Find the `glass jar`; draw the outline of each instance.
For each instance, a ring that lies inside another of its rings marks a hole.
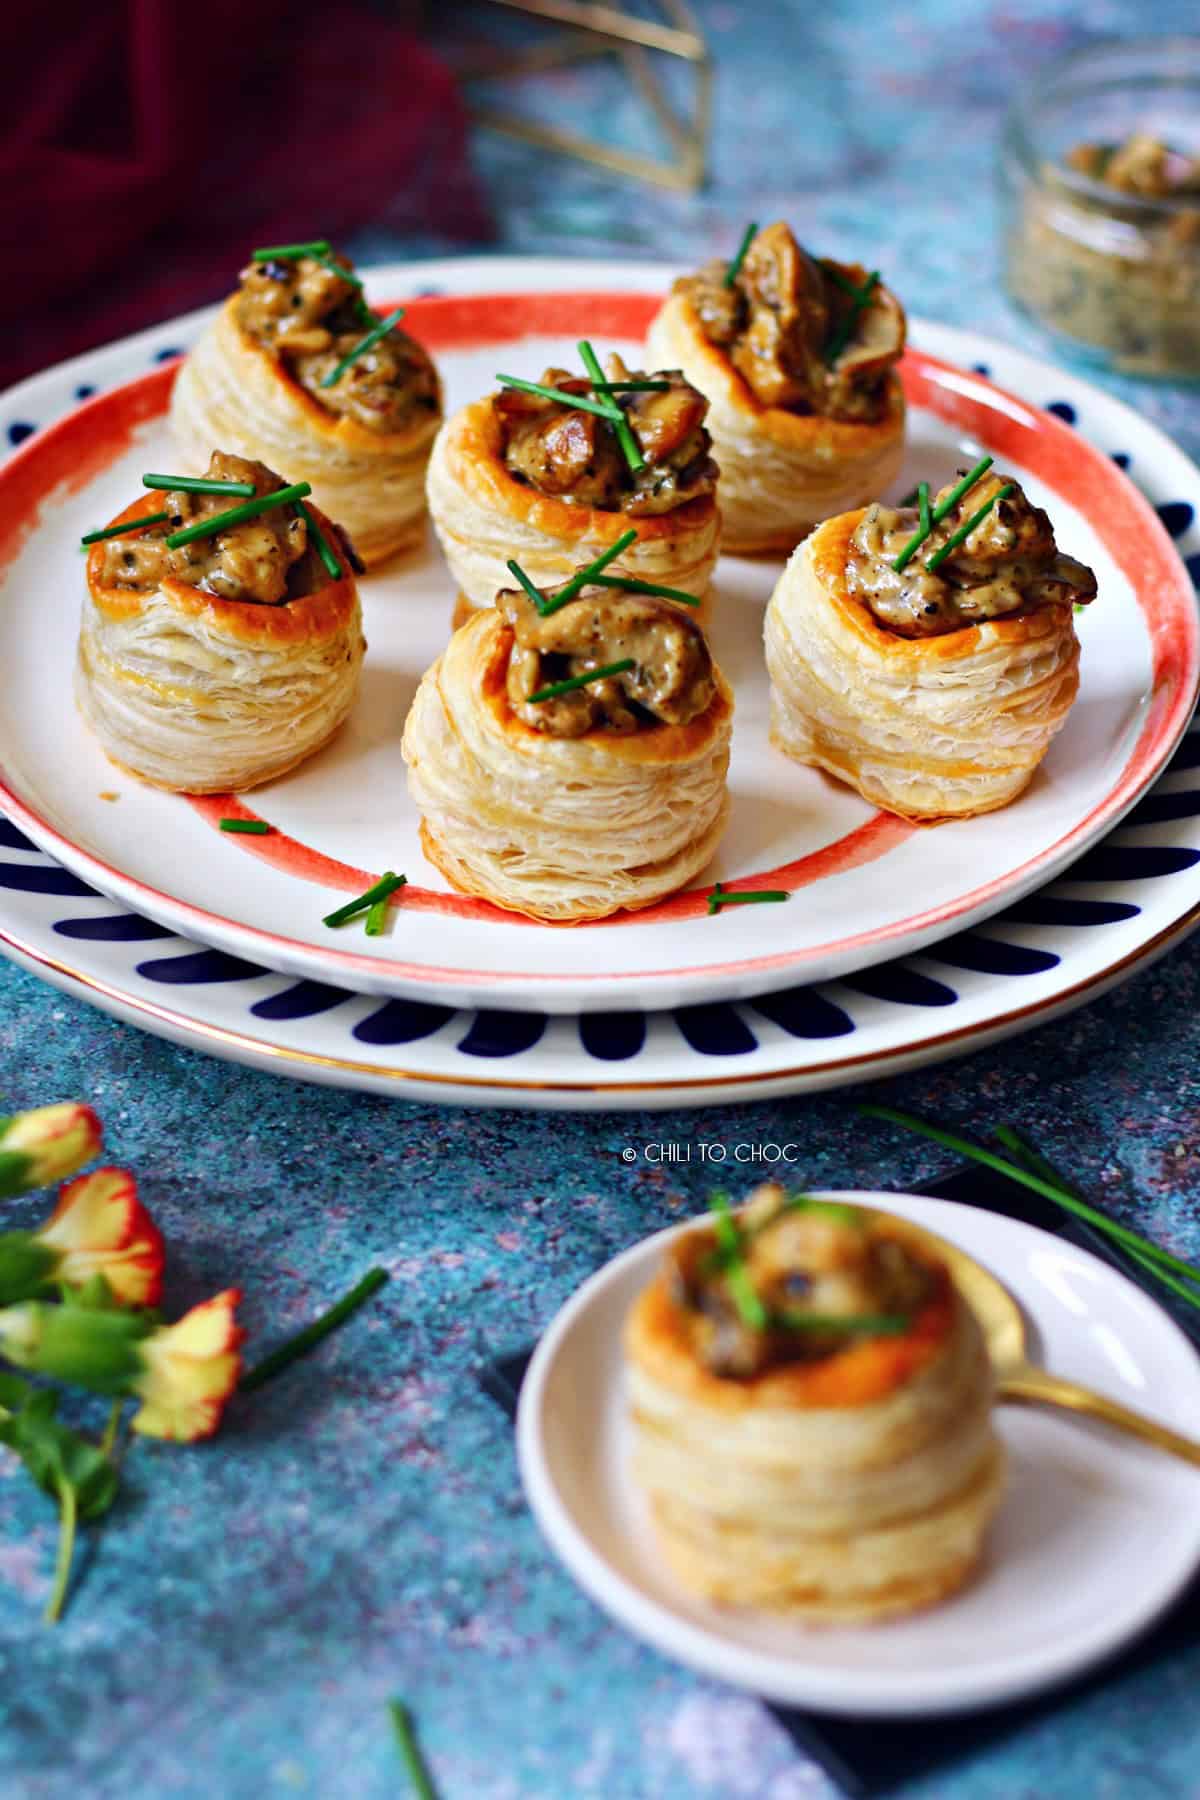
[[[1005,122],[998,153],[1005,281],[1011,298],[1066,353],[1123,374],[1200,381],[1200,187],[1163,196],[1125,191],[1067,161],[1071,152],[1103,173],[1113,151],[1142,135],[1167,147],[1178,170],[1200,158],[1200,37],[1160,37],[1099,44],[1055,62],[1018,96]]]

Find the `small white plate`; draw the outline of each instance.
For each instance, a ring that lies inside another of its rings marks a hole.
[[[1053,1411],[1002,1407],[997,1421],[1010,1455],[1010,1486],[981,1573],[961,1595],[906,1620],[859,1629],[806,1628],[764,1615],[719,1609],[693,1598],[667,1571],[639,1496],[627,1475],[628,1443],[620,1336],[627,1309],[652,1276],[665,1244],[693,1221],[637,1243],[590,1278],[560,1311],[538,1346],[522,1390],[516,1439],[524,1488],[542,1532],[578,1583],[621,1624],[671,1658],[774,1701],[852,1715],[919,1716],[997,1705],[1062,1681],[1111,1654],[1149,1625],[1181,1590],[1200,1562],[1200,1472],[1132,1440]],[[998,1275],[1023,1305],[1044,1364],[1193,1435],[1200,1435],[1200,1363],[1184,1335],[1147,1296],[1097,1258],[1008,1217],[926,1197],[850,1192],[828,1196],[899,1213],[961,1245]]]

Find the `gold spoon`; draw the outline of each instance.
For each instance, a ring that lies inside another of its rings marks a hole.
[[[999,1280],[959,1247],[897,1215],[879,1213],[875,1216],[893,1226],[897,1223],[925,1242],[948,1267],[955,1283],[976,1316],[983,1331],[995,1377],[997,1400],[1051,1405],[1091,1416],[1141,1439],[1196,1466],[1200,1466],[1200,1443],[1073,1381],[1055,1375],[1027,1360],[1025,1323],[1018,1304]]]

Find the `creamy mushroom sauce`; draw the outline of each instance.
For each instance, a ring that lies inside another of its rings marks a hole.
[[[440,405],[437,375],[425,350],[396,325],[359,358],[328,388],[320,384],[379,321],[366,304],[347,258],[332,256],[326,261],[311,257],[251,262],[242,273],[235,314],[243,330],[255,341],[278,356],[301,386],[329,411],[350,417],[372,432],[389,433],[405,430],[422,413],[437,412]]]
[[[306,521],[295,506],[282,506],[210,536],[170,550],[166,537],[190,525],[243,505],[248,497],[226,493],[202,494],[171,490],[162,496],[168,520],[135,536],[110,538],[102,544],[100,579],[104,586],[152,591],[168,576],[228,600],[276,604],[308,591],[328,579],[318,558],[310,549]],[[205,474],[214,479],[253,483],[256,495],[267,495],[288,484],[262,463],[216,451]],[[337,546],[353,566],[357,561],[347,540],[339,531]]]
[[[700,626],[669,601],[615,589],[585,588],[579,597],[543,619],[523,590],[502,590],[495,604],[514,635],[507,670],[507,694],[512,711],[532,728],[552,737],[574,738],[599,727],[623,736],[661,723],[684,724],[707,710],[715,690],[711,655]],[[630,657],[635,658],[635,668],[537,704],[529,704],[529,696],[556,682]]]
[[[615,352],[603,364],[607,380],[668,380],[668,391],[633,391],[611,396],[623,411],[646,462],[642,470],[632,472],[611,425],[593,413],[515,389],[502,389],[492,400],[502,428],[502,448],[506,466],[516,478],[543,493],[592,508],[645,515],[667,512],[715,489],[718,469],[710,454],[711,440],[704,424],[709,402],[677,371],[631,372]],[[541,385],[593,398],[590,379],[551,367],[541,376]]]
[[[727,1262],[714,1232],[691,1232],[677,1239],[666,1253],[665,1276],[668,1293],[683,1315],[691,1348],[700,1364],[718,1377],[746,1378],[760,1375],[774,1367],[818,1359],[847,1347],[849,1332],[788,1323],[806,1316],[912,1318],[933,1295],[937,1274],[895,1239],[876,1231],[861,1208],[791,1195],[777,1183],[765,1183],[735,1216],[742,1247],[742,1267],[767,1316],[765,1329],[755,1329],[744,1320],[730,1285]]]
[[[891,291],[878,282],[842,349],[830,358],[827,347],[833,345],[854,302],[843,283],[860,290],[870,275],[862,266],[814,259],[798,244],[788,225],[778,222],[759,231],[751,241],[733,284],[725,285],[729,263],[715,260],[696,274],[678,279],[673,286],[690,301],[707,339],[725,350],[758,399],[766,406],[848,420],[876,421],[886,408],[887,377],[904,349],[906,326],[904,311]]]
[[[870,506],[851,537],[845,577],[850,591],[892,632],[911,638],[941,635],[984,620],[1026,612],[1052,601],[1086,604],[1096,597],[1096,578],[1089,567],[1059,552],[1046,511],[1033,506],[1012,477],[992,472],[973,485],[899,573],[892,566],[919,526],[917,508],[893,508],[877,503]],[[931,574],[925,562],[1006,483],[1013,482],[1013,492],[998,502],[962,543]],[[952,481],[933,498],[933,509],[958,485]]]

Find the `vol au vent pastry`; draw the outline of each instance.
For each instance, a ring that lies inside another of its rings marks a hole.
[[[506,563],[515,556],[539,587],[561,583],[632,528],[637,535],[610,571],[673,586],[703,599],[719,554],[720,520],[715,494],[718,473],[705,424],[708,402],[674,370],[631,373],[615,353],[593,371],[618,387],[597,389],[593,378],[550,367],[540,382],[505,387],[453,414],[438,434],[429,467],[428,493],[431,516],[460,593],[455,622],[492,603],[497,592],[512,582]],[[625,430],[586,407],[599,399],[620,410]],[[565,399],[552,399],[541,389],[551,389]],[[587,405],[571,406],[574,395]]]
[[[197,794],[249,788],[284,772],[318,750],[340,726],[355,699],[364,648],[353,551],[341,531],[314,507],[304,504],[305,484],[288,487],[264,464],[214,451],[206,477],[147,477],[148,484],[180,484],[128,506],[115,525],[92,535],[76,669],[76,697],[81,713],[113,760],[156,787]],[[223,529],[215,523],[231,512],[234,516]]]
[[[904,452],[905,405],[896,366],[904,349],[906,322],[900,303],[872,270],[809,256],[783,222],[748,235],[734,263],[716,261],[677,282],[646,336],[648,359],[678,368],[710,400],[709,427],[719,468],[724,550],[739,553],[789,552],[817,522],[879,494],[898,473]]]
[[[926,489],[917,508],[870,507],[828,520],[792,555],[773,593],[764,623],[774,745],[796,760],[826,769],[883,809],[920,821],[969,816],[1005,806],[1025,789],[1072,706],[1078,687],[1079,650],[1073,608],[1095,598],[1097,581],[1089,568],[1058,550],[1048,514],[1031,504],[1015,479],[988,473],[990,457],[929,503]]]
[[[982,1332],[946,1270],[897,1218],[800,1196],[766,1183],[740,1212],[675,1238],[652,1285],[640,1295],[626,1322],[624,1345],[632,1421],[634,1478],[648,1498],[656,1532],[672,1572],[691,1590],[718,1604],[769,1610],[816,1623],[871,1622],[940,1601],[964,1583],[976,1567],[1003,1489],[1003,1454],[991,1423],[992,1375]]]
[[[436,370],[426,351],[398,326],[399,310],[383,324],[364,302],[361,282],[349,262],[321,242],[256,252],[232,295],[179,370],[169,414],[176,441],[192,469],[200,469],[213,443],[287,469],[294,479],[310,481],[316,502],[349,532],[365,564],[373,565],[421,540],[424,528],[424,474],[441,416],[441,388]]]
[[[733,699],[696,621],[671,601],[642,593],[586,585],[570,599],[573,582],[534,601],[523,589],[508,589],[456,631],[440,660],[424,675],[407,720],[403,745],[411,794],[421,814],[424,851],[455,888],[543,922],[569,924],[646,906],[683,886],[708,863],[725,825]]]

